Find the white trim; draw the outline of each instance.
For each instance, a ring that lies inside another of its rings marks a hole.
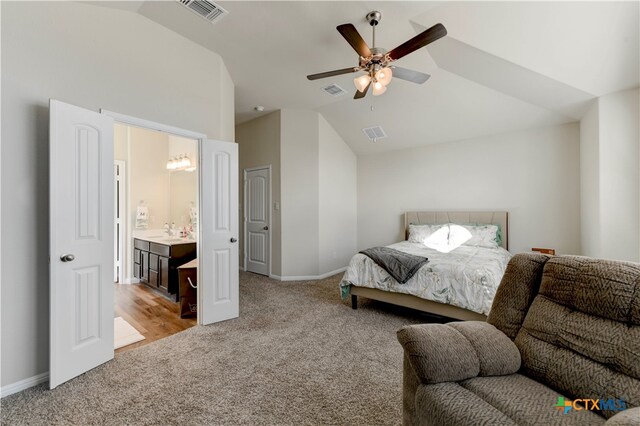
[[[112,117],[115,121],[142,128],[154,130],[194,139],[205,139],[208,137],[204,134],[171,126],[156,122],[122,114],[103,109],[100,109],[100,113]]]
[[[49,379],[49,373],[45,372],[32,377],[30,377],[8,385],[6,385],[0,388],[0,399],[5,397],[38,385],[47,382]]]
[[[139,284],[140,282],[141,281],[137,278],[125,278],[122,283],[123,284],[131,285],[132,284]]]
[[[273,249],[272,245],[273,237],[273,228],[272,224],[273,212],[272,181],[272,164],[268,165],[243,169],[243,265],[241,265],[241,270],[247,271],[247,219],[246,211],[247,203],[247,172],[267,169],[268,173],[269,179],[269,202],[267,207],[268,211],[268,225],[270,233],[269,236],[269,251],[268,256],[269,260],[268,271],[268,276],[272,277],[272,261]]]
[[[281,281],[302,281],[321,280],[337,274],[345,271],[347,268],[346,266],[320,275],[310,276],[281,276],[270,274],[269,278]]]
[[[120,180],[120,191],[117,205],[120,207],[119,213],[121,218],[120,221],[119,244],[118,250],[120,257],[118,279],[118,283],[122,283],[126,282],[126,267],[128,266],[127,245],[127,227],[129,218],[127,201],[128,197],[128,187],[126,171],[127,163],[122,160],[114,160],[114,165],[118,166],[120,172],[114,183],[114,186]]]

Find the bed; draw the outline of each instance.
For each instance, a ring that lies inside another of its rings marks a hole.
[[[428,263],[420,268],[416,274],[404,284],[400,284],[368,257],[359,253],[352,258],[340,284],[343,297],[351,296],[352,308],[356,310],[358,296],[407,307],[438,315],[461,320],[485,320],[497,288],[511,255],[508,251],[508,213],[503,211],[475,212],[445,212],[413,211],[404,214],[405,241],[387,246],[400,251],[428,258]],[[440,253],[421,244],[406,241],[409,236],[409,225],[447,224],[448,222],[463,225],[487,224],[498,225],[501,230],[502,237],[497,248],[462,246],[448,253]]]

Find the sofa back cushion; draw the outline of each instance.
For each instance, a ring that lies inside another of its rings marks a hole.
[[[505,334],[512,340],[514,340],[522,325],[529,308],[539,289],[543,273],[544,266],[550,256],[540,254],[522,253],[512,257],[506,269],[493,301],[487,321]]]
[[[545,264],[540,287],[515,338],[515,342],[521,352],[523,372],[533,378],[574,399],[607,399],[624,400],[628,407],[640,406],[640,265],[622,262],[599,260],[582,257],[563,256],[550,258]],[[606,417],[614,415],[616,411],[606,410],[601,413]]]

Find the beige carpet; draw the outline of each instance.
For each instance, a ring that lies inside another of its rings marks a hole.
[[[394,333],[405,324],[430,321],[431,317],[376,302],[364,302],[356,312],[339,299],[338,285],[341,275],[315,282],[279,282],[248,273],[240,273],[240,318],[205,327],[198,326],[164,339],[119,355],[112,361],[48,392],[45,384],[0,400],[0,422],[4,425],[22,424],[45,425],[60,424],[149,425],[172,424],[195,425],[213,424],[230,425],[330,424],[391,425],[401,423],[402,352]]]
[[[138,342],[145,339],[143,335],[129,323],[121,317],[115,317],[114,320],[114,349],[118,349],[125,346]]]

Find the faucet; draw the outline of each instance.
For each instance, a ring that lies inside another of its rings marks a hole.
[[[165,223],[164,226],[164,231],[168,236],[172,236],[173,235],[173,231],[172,227],[170,227],[168,223]]]

